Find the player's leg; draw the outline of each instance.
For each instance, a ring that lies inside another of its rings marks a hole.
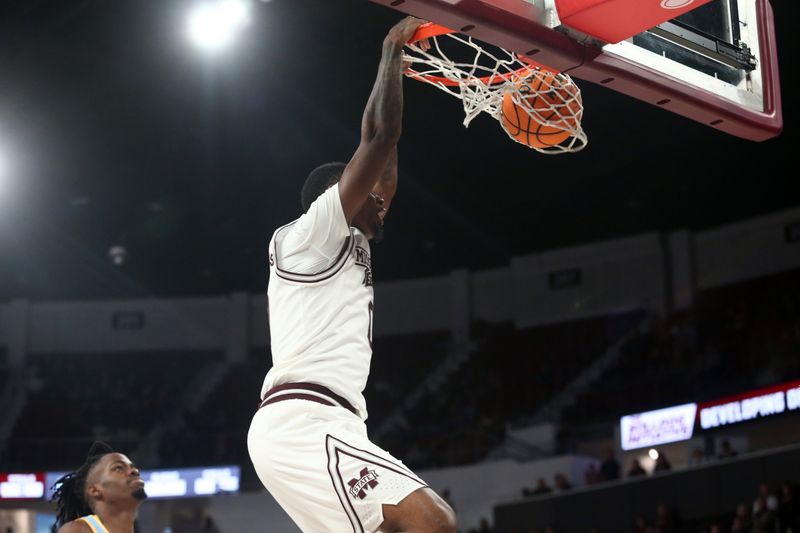
[[[290,400],[265,406],[254,417],[248,436],[248,446],[254,466],[263,484],[303,531],[371,533],[378,531],[421,533],[455,533],[455,520],[452,510],[417,476],[400,461],[368,439],[364,422],[346,409],[299,400]]]
[[[455,533],[457,530],[455,513],[449,505],[431,489],[426,487],[418,489],[407,496],[396,505],[383,505],[384,521],[378,530],[382,533]]]
[[[330,475],[326,466],[328,462],[325,447],[325,423],[321,424],[312,419],[317,407],[321,416],[336,409],[301,400],[292,400],[265,406],[254,416],[248,435],[248,449],[255,470],[263,485],[299,528],[305,532],[335,532],[356,531],[332,487]]]

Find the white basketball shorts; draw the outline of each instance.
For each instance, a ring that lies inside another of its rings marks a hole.
[[[325,405],[301,399],[290,399],[263,406],[254,415],[248,434],[248,450],[256,471],[263,484],[304,533],[371,533],[377,531],[384,520],[382,506],[386,504],[396,505],[412,492],[427,485],[400,461],[368,440],[365,424],[358,416],[342,407]]]

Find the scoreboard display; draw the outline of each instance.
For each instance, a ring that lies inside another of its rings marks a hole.
[[[141,470],[140,474],[145,483],[144,489],[150,499],[159,499],[213,496],[211,495],[238,493],[241,475],[239,466],[228,465],[222,466],[161,470]],[[52,485],[67,472],[46,472],[46,495],[48,499],[52,496]]]
[[[224,494],[238,493],[241,475],[240,467],[234,465],[165,470],[143,470],[140,475],[145,482],[145,489],[150,499],[169,498],[200,497]],[[68,472],[16,472],[12,473],[0,472],[0,501],[15,500],[32,500],[51,499],[55,482]]]
[[[42,472],[18,473],[8,473],[0,472],[0,500],[10,500],[43,499],[45,492],[46,473]]]

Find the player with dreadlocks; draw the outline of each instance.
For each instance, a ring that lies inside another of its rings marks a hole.
[[[62,477],[54,484],[55,490],[52,500],[57,504],[56,521],[52,528],[53,533],[134,533],[136,529],[135,523],[139,507],[146,497],[143,481],[138,470],[125,455],[116,452],[105,443],[95,442],[90,449],[85,462],[78,470]]]

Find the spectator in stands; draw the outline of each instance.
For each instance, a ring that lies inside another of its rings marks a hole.
[[[492,533],[492,529],[488,521],[485,517],[482,517],[479,522],[478,528],[473,528],[468,531],[468,533]]]
[[[536,487],[532,490],[527,488],[527,487],[523,489],[523,496],[532,496],[545,494],[549,494],[553,492],[552,488],[548,486],[544,478],[538,478]]]
[[[592,485],[600,482],[601,478],[600,474],[595,464],[596,463],[590,463],[584,475],[585,479],[585,483],[588,485]]]
[[[763,499],[768,510],[774,512],[778,510],[779,504],[778,499],[774,494],[770,493],[768,484],[763,482],[759,486],[758,494],[754,500],[752,512],[755,516],[758,507],[762,499]]]
[[[677,530],[675,514],[665,503],[658,503],[656,510],[655,529],[660,533],[672,533]]]
[[[631,464],[631,466],[627,473],[627,477],[632,477],[645,476],[647,473],[641,465],[638,459],[634,459]]]
[[[454,510],[456,509],[455,505],[452,500],[450,490],[449,488],[444,488],[441,495],[442,497],[445,501]]]
[[[646,519],[642,516],[636,518],[634,527],[631,533],[647,533],[649,529]]]
[[[740,503],[737,507],[731,528],[731,533],[749,533],[752,528],[752,523],[749,506],[744,503]]]
[[[556,490],[560,492],[568,491],[572,489],[571,485],[564,474],[560,473],[557,473],[554,478],[554,482]]]
[[[705,463],[706,461],[705,455],[703,449],[700,447],[695,447],[692,451],[691,455],[688,461],[688,466],[697,466]]]
[[[203,533],[221,533],[215,522],[210,514],[207,514],[205,518],[203,529]]]
[[[658,453],[658,456],[655,462],[654,472],[666,472],[671,470],[671,465],[667,459],[663,451]]]
[[[783,533],[796,533],[800,532],[800,506],[797,501],[794,485],[788,482],[784,482],[781,488],[781,494],[778,517],[779,519],[779,530]]]
[[[775,529],[775,512],[768,507],[768,498],[762,494],[760,494],[756,501],[755,507],[752,514],[753,533],[773,533]]]
[[[175,509],[171,518],[171,531],[174,533],[206,533],[205,528],[207,524],[206,519],[206,512],[203,508],[194,506],[188,506]]]
[[[718,455],[718,459],[725,459],[732,458],[737,456],[737,452],[732,447],[729,441],[726,439],[722,441],[720,453]]]
[[[136,529],[135,521],[137,517],[139,507],[147,496],[144,490],[144,483],[137,469],[126,456],[114,452],[106,443],[96,442],[91,447],[84,463],[78,470],[62,477],[54,484],[55,490],[53,498],[57,505],[56,512],[56,520],[52,530],[61,533],[83,533],[87,531],[112,531],[120,533],[134,533]]]
[[[614,451],[610,446],[607,450],[605,460],[601,463],[600,473],[602,480],[607,481],[615,480],[620,478],[620,472],[621,468],[619,463],[615,460]]]

